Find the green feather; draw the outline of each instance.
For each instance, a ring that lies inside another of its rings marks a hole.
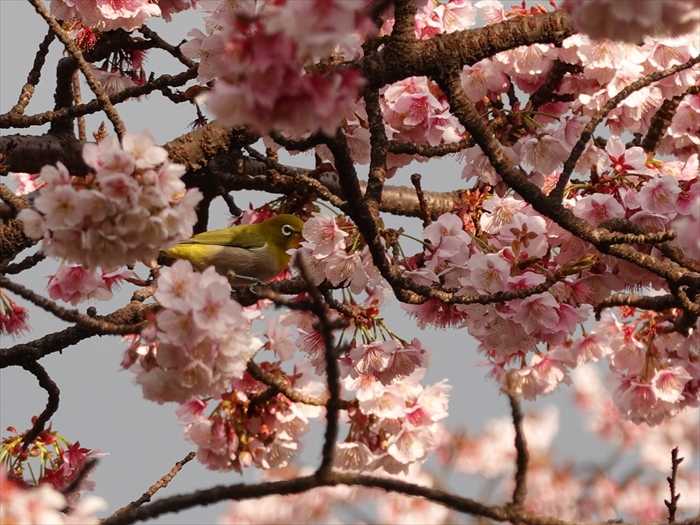
[[[248,249],[260,248],[265,245],[265,238],[257,231],[249,225],[241,225],[222,229],[207,231],[196,235],[180,244],[196,244],[226,246],[236,247]]]

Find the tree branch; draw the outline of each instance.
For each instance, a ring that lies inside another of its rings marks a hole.
[[[33,425],[25,434],[22,441],[22,449],[25,450],[43,431],[45,426],[58,409],[60,396],[60,389],[40,364],[34,361],[24,361],[19,364],[22,368],[26,370],[36,377],[40,386],[47,392],[48,396],[47,403],[44,409],[38,417],[34,420]]]
[[[510,404],[515,436],[514,444],[516,451],[516,471],[514,476],[515,484],[512,499],[512,504],[517,507],[521,507],[524,504],[527,493],[527,473],[529,458],[526,439],[523,429],[523,416],[519,400],[515,396],[508,394]]]
[[[23,114],[33,95],[34,91],[40,80],[43,66],[51,44],[55,38],[55,34],[50,28],[40,45],[34,59],[33,65],[27,77],[26,82],[22,88],[17,102],[10,110],[7,114],[19,115]]]
[[[153,484],[137,499],[115,511],[111,516],[102,521],[102,523],[108,523],[110,520],[117,519],[122,515],[140,507],[146,503],[150,502],[152,497],[161,489],[167,487],[174,478],[182,469],[185,465],[196,457],[196,453],[192,451],[187,454],[184,458],[175,463],[168,473],[163,476]]]
[[[70,37],[63,29],[53,16],[50,14],[42,0],[29,0],[37,12],[47,23],[52,30],[63,44],[69,53],[77,63],[87,82],[100,103],[103,110],[113,125],[117,135],[120,139],[125,132],[125,127],[118,114],[111,103],[103,88],[94,75],[90,64],[86,61],[81,52]]]
[[[81,313],[76,310],[64,308],[49,299],[44,297],[21,285],[10,280],[4,276],[0,275],[0,287],[8,290],[22,297],[48,312],[65,321],[74,323],[100,334],[109,334],[124,335],[138,333],[143,328],[144,324],[140,323],[124,325],[111,323],[111,322],[95,318]]]
[[[566,186],[578,160],[582,154],[595,129],[602,120],[626,98],[633,93],[657,81],[689,68],[700,62],[700,54],[683,63],[664,70],[652,73],[628,85],[606,103],[591,119],[585,127],[564,164],[563,169],[555,188],[550,194],[550,200],[560,203],[563,198]]]

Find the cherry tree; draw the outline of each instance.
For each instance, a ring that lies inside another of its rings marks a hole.
[[[49,400],[27,430],[8,427],[0,445],[0,520],[4,523],[96,524],[100,508],[112,508],[101,524],[124,525],[220,501],[232,501],[221,524],[343,521],[336,510],[351,501],[368,514],[351,518],[362,523],[453,523],[473,519],[536,525],[588,523],[700,523],[700,411],[700,3],[696,0],[566,0],[505,6],[496,0],[55,0],[27,0],[48,26],[16,104],[0,117],[0,156],[1,175],[13,183],[0,185],[0,334],[0,368],[20,367],[36,378]],[[41,360],[94,336],[120,337],[124,351],[120,359],[145,399],[173,412],[193,450],[141,496],[120,509],[89,493],[100,456],[65,429],[53,429],[60,389]],[[255,224],[279,213],[293,213],[305,220],[300,248],[293,250],[290,266],[269,282],[238,286],[212,267],[199,272],[187,261],[159,265],[159,251],[208,228],[211,203],[221,197],[228,206],[231,225]],[[462,331],[477,340],[486,380],[497,383],[512,417],[493,419],[477,434],[447,422],[451,380],[426,381],[429,356],[444,350],[423,345],[420,330],[427,327]],[[555,410],[523,411],[522,401],[540,398],[567,387],[591,430],[618,450],[606,466],[559,462],[551,453],[559,422]],[[163,144],[121,119],[119,103],[157,95],[192,109],[193,127]],[[194,459],[215,471],[259,471],[260,483],[221,485],[149,501]],[[55,108],[38,113],[26,113],[53,44],[66,50],[56,67]],[[198,10],[203,21],[174,45],[148,26],[156,18],[169,20],[185,10]],[[435,191],[431,164],[445,155],[458,159],[463,182],[451,191]],[[451,470],[484,478],[489,494],[474,498],[446,489],[442,478]],[[324,427],[318,465],[298,462],[300,444],[315,423]],[[32,328],[28,305],[45,310],[70,326],[45,335]],[[29,289],[13,277],[48,259],[54,266],[48,282]],[[131,301],[107,315],[97,315],[93,303],[111,298],[116,285],[131,291]],[[399,301],[412,328],[398,333],[381,314],[391,301]],[[169,75],[149,70],[149,53],[169,53],[182,70]],[[609,472],[623,452],[634,455],[639,465],[622,479]],[[240,189],[268,193],[265,205],[240,207]],[[106,121],[89,130],[84,117],[103,112]],[[312,153],[316,167],[302,169],[293,159]],[[392,184],[391,177],[409,171],[411,186]],[[400,228],[386,226],[390,216],[413,218]],[[23,134],[21,129],[49,124],[42,135]],[[29,343],[9,342],[18,333],[31,333]],[[80,77],[93,92],[83,101]]]

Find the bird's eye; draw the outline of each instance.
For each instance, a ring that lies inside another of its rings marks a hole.
[[[283,224],[281,230],[282,234],[287,237],[291,236],[294,231],[293,227],[287,224]]]

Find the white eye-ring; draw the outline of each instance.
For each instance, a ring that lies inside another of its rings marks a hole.
[[[294,231],[295,231],[293,227],[287,224],[283,224],[281,228],[281,231],[283,235],[287,237],[291,236]]]

